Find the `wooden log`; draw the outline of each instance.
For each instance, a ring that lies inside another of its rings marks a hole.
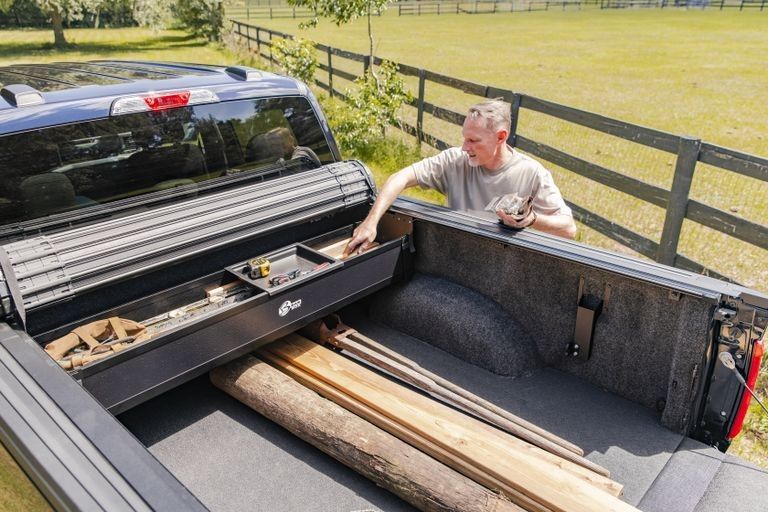
[[[421,510],[436,511],[518,512],[522,510],[501,495],[485,488],[357,416],[321,397],[257,358],[249,355],[211,371],[210,377],[213,384],[293,433]]]
[[[504,494],[513,497],[513,502],[522,505],[522,509],[513,504],[519,510],[524,510],[532,512],[552,512],[551,510],[513,488],[508,488],[504,483],[484,474],[466,462],[425,437],[408,429],[364,404],[347,395],[282,358],[270,352],[262,352],[260,356],[280,370],[289,375],[305,386],[315,391],[324,397],[338,404],[351,412],[399,438],[416,448],[453,468],[461,468],[459,472],[475,482],[482,482],[487,487],[502,490]]]
[[[451,387],[463,391],[461,395],[438,384],[433,378],[439,378],[412,362],[412,366],[399,361],[409,361],[359,333],[355,333],[346,337],[337,337],[331,343],[371,363],[401,379],[435,396],[445,400],[517,437],[600,475],[610,477],[609,471],[543,436],[511,421],[499,414],[478,404],[480,398],[456,386]],[[393,357],[381,353],[382,349],[395,356]],[[471,401],[467,396],[474,397]],[[357,341],[363,339],[363,344]]]
[[[590,471],[592,478],[577,474],[564,469],[571,463],[544,451],[386,379],[337,354],[297,335],[289,335],[280,342],[263,348],[286,360],[407,429],[420,435],[476,468],[481,475],[487,475],[492,480],[479,480],[490,487],[497,481],[518,491],[548,509],[560,511],[634,511],[637,510],[613,496],[622,486]]]

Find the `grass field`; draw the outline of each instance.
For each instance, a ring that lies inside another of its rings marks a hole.
[[[765,50],[768,46],[768,12],[748,12],[631,10],[627,11],[552,12],[503,15],[401,17],[387,15],[373,20],[379,41],[377,55],[478,82],[492,84],[673,133],[695,135],[710,142],[768,156],[768,108],[764,97],[768,87]],[[53,50],[51,31],[0,31],[0,64],[117,58],[233,64],[238,57],[223,49],[177,31],[152,32],[140,29],[67,30],[67,38],[76,45],[64,51]],[[671,182],[671,155],[637,150],[627,143],[600,143],[588,133],[578,133],[533,115],[524,125],[543,142],[556,138],[577,156],[580,151],[603,160],[597,162],[666,188]],[[686,253],[696,259],[736,270],[744,283],[768,291],[768,254],[711,233],[698,237],[700,232],[688,225],[682,242]],[[762,224],[768,223],[768,185],[706,168],[697,171],[693,192],[696,198],[722,208],[736,207],[742,215]],[[594,188],[558,169],[553,169],[566,197],[603,212],[623,215],[647,236],[658,236],[660,211],[644,208],[623,196]],[[768,468],[768,421],[755,409],[749,420],[749,430],[734,443],[734,451]],[[345,49],[365,52],[364,24],[360,22],[340,29],[326,23],[303,35]],[[455,103],[449,91],[434,90],[439,103],[461,110],[473,100],[462,96]],[[609,240],[582,229],[584,242],[616,248]],[[458,143],[458,127],[434,125],[431,129]],[[295,22],[271,22],[270,27],[298,34]],[[760,396],[768,392],[768,376],[761,376]],[[380,169],[380,180],[393,169]]]
[[[164,31],[156,33],[149,30],[134,28],[119,28],[117,29],[75,29],[65,30],[66,39],[73,45],[65,50],[58,50],[53,47],[53,34],[51,30],[0,30],[0,64],[27,63],[63,61],[78,61],[100,59],[132,59],[208,63],[231,63],[235,57],[217,45],[211,45],[205,40],[193,37],[181,31]]]
[[[648,9],[644,10],[609,10],[559,11],[485,15],[397,16],[393,10],[373,20],[377,56],[480,83],[502,87],[622,120],[680,135],[691,135],[715,144],[762,156],[768,155],[768,105],[760,91],[768,91],[765,50],[768,45],[768,12],[709,11]],[[584,159],[663,188],[671,187],[675,156],[607,136],[524,110],[518,127],[523,135],[556,147]],[[749,286],[768,292],[768,252],[686,221],[682,234],[680,252],[723,274]],[[665,211],[551,165],[557,181],[566,198],[653,240],[659,241]],[[699,164],[691,192],[692,198],[760,224],[768,223],[768,184]],[[299,30],[299,20],[264,20],[250,22],[297,35],[343,49],[363,53],[367,51],[366,26],[363,19],[342,28],[322,20],[318,29]],[[476,99],[447,88],[428,84],[426,100],[460,112]],[[459,143],[459,128],[444,123],[427,121],[426,130],[452,143]],[[619,245],[593,231],[581,229],[580,241],[623,251]],[[416,92],[415,81],[410,81],[411,91]],[[334,65],[343,68],[343,62],[337,59]],[[359,72],[359,63],[350,68]]]

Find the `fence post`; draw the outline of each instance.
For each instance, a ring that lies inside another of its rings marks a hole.
[[[327,51],[328,73],[329,95],[332,99],[334,97],[333,80],[332,54],[332,50],[331,47],[327,47]]]
[[[273,42],[273,32],[270,30],[268,30],[269,40],[269,49],[270,53],[269,58],[270,63],[274,63],[273,52],[273,47],[274,49]]]
[[[511,104],[511,123],[510,132],[508,136],[507,141],[512,147],[516,147],[516,136],[517,128],[519,117],[520,107],[522,99],[522,95],[514,92],[513,100]]]
[[[371,56],[369,55],[365,55],[363,61],[363,74],[365,74],[368,72],[371,62]]]
[[[681,137],[673,181],[669,196],[663,229],[656,259],[658,263],[674,266],[677,255],[677,249],[683,222],[686,215],[692,181],[701,146],[701,140],[685,137]]]
[[[258,27],[256,27],[256,37],[257,49],[257,53],[261,58],[261,54],[260,43],[261,43],[260,38],[260,28]]]
[[[248,53],[250,54],[251,52],[251,37],[250,30],[251,26],[250,25],[246,25],[246,37]],[[238,33],[240,33],[240,27],[238,27]]]
[[[417,121],[416,125],[417,133],[417,139],[420,145],[423,141],[423,118],[424,112],[425,90],[425,78],[426,74],[424,69],[419,69],[418,78],[419,76],[417,111]]]

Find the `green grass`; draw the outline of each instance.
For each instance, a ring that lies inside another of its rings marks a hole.
[[[7,512],[40,512],[52,510],[50,506],[20,468],[2,444],[0,444],[0,510]]]
[[[485,15],[397,16],[395,9],[373,20],[377,56],[484,84],[493,85],[679,135],[691,135],[715,144],[758,155],[768,155],[768,105],[761,92],[768,90],[768,75],[765,71],[765,49],[768,45],[768,13],[758,11],[678,10],[674,9],[610,10],[578,10]],[[518,126],[521,134],[648,183],[670,189],[676,157],[525,110]],[[682,233],[679,251],[704,265],[758,290],[768,291],[768,252],[687,221]],[[658,243],[664,220],[663,210],[559,168],[550,166],[565,197]],[[768,184],[699,164],[691,190],[692,198],[762,225],[768,218]],[[340,28],[324,20],[317,29],[299,30],[299,20],[264,20],[250,22],[363,54],[368,50],[364,19]],[[476,98],[428,82],[426,100],[463,112]],[[459,128],[426,118],[426,130],[452,143],[460,143]],[[592,230],[581,227],[579,241],[633,254],[618,244]],[[336,58],[336,67],[359,72],[360,64],[347,64]],[[404,118],[413,120],[413,109],[405,109]],[[417,90],[415,80],[408,80],[413,93]]]
[[[66,37],[71,46],[63,50],[56,49],[53,45],[53,33],[49,30],[0,30],[0,53],[3,65],[18,63],[29,63],[63,61],[80,61],[96,59],[136,59],[204,63],[232,63],[234,56],[217,45],[213,45],[202,39],[193,37],[181,31],[164,31],[156,33],[149,30],[133,28],[120,28],[118,29],[77,29],[65,30]]]

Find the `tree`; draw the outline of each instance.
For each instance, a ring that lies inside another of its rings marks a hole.
[[[318,64],[316,56],[316,52],[314,44],[308,40],[298,38],[296,39],[275,39],[272,44],[272,53],[278,65],[282,68],[285,73],[298,79],[308,84],[313,84],[315,72]]]
[[[87,12],[93,12],[99,9],[105,4],[106,0],[35,0],[35,2],[43,13],[50,18],[54,34],[54,44],[56,48],[64,48],[70,46],[65,37],[63,23],[64,20],[82,20]]]
[[[288,4],[296,6],[309,8],[313,14],[313,18],[302,25],[306,26],[317,26],[319,16],[330,18],[338,26],[348,23],[360,17],[367,16],[367,27],[369,42],[369,56],[373,59],[374,45],[374,40],[372,32],[371,20],[371,16],[382,12],[392,0],[288,0]]]
[[[76,10],[76,6],[74,0],[35,0],[42,11],[51,18],[51,22],[54,34],[54,44],[56,48],[63,48],[69,46],[64,34],[63,21],[63,13]]]
[[[211,41],[217,41],[221,39],[221,33],[223,28],[224,14],[223,4],[222,0],[178,0],[176,8],[179,21],[194,35],[205,37]]]
[[[164,29],[168,20],[172,19],[173,4],[173,0],[135,0],[133,11],[133,16],[137,23],[142,27],[146,27],[156,31]]]

